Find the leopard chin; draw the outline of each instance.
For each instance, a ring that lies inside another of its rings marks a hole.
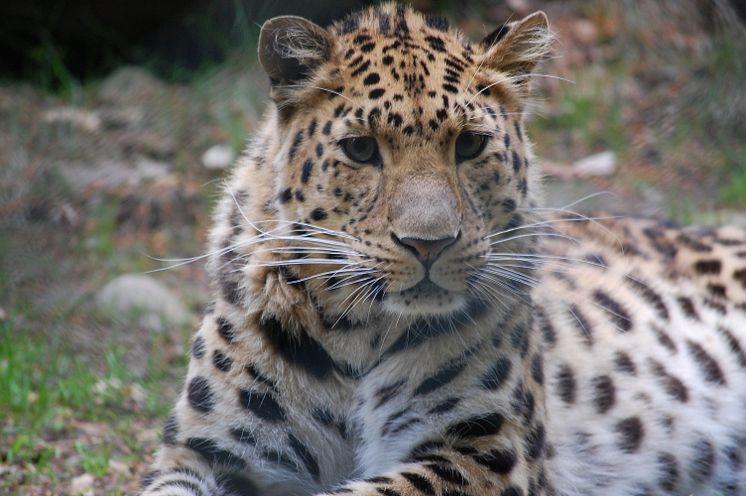
[[[383,309],[391,314],[407,316],[443,316],[463,310],[467,304],[467,294],[464,292],[448,290],[426,278],[415,285],[405,290],[387,293],[383,299]]]

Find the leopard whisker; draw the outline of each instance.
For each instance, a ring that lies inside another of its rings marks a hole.
[[[507,20],[501,25],[497,34],[494,38],[489,46],[486,51],[488,51],[492,49],[501,37],[503,31],[514,15],[514,13],[511,13]],[[486,57],[483,57],[473,73],[470,79],[465,88],[466,93],[470,88],[472,83],[486,61]]]
[[[281,247],[275,247],[253,251],[252,253],[268,253],[266,252],[277,254],[316,254],[323,255],[321,254],[344,256],[355,256],[361,253],[354,251],[334,249],[326,247],[313,247],[291,246],[283,246]]]
[[[535,278],[514,270],[500,266],[488,266],[483,269],[486,273],[495,275],[508,277],[512,280],[526,285],[532,287],[536,286],[540,281]]]
[[[491,242],[489,246],[494,246],[511,241],[524,238],[536,237],[553,238],[558,238],[565,239],[576,243],[579,241],[577,239],[571,236],[558,233],[550,232],[538,232],[536,233],[530,233],[517,235],[513,236],[503,239],[499,239]]]
[[[374,303],[379,294],[384,294],[386,285],[384,280],[385,278],[385,274],[377,277],[376,284],[380,281],[384,281],[384,284],[379,285],[375,286],[375,290],[372,296],[371,295],[371,300],[366,318],[366,324],[370,320],[370,316],[372,309]]]
[[[530,261],[543,264],[557,262],[580,263],[601,268],[606,268],[605,265],[585,259],[550,255],[538,254],[522,254],[501,252],[499,253],[491,253],[482,257],[492,261]]]
[[[247,264],[252,267],[280,267],[286,265],[317,265],[321,266],[328,265],[348,265],[348,261],[329,259],[318,259],[302,258],[300,259],[279,260],[273,261],[269,261]]]
[[[283,235],[281,236],[274,236],[270,239],[280,241],[299,242],[303,242],[313,244],[317,244],[331,246],[335,246],[342,247],[346,249],[353,249],[346,243],[338,241],[332,240],[326,240],[322,238],[318,238],[310,236],[303,236]]]
[[[608,195],[613,196],[618,196],[611,191],[605,190],[589,194],[561,207],[536,207],[521,209],[519,210],[536,211],[553,211],[557,210],[568,211],[567,209],[569,209],[581,203],[600,196]]]
[[[569,83],[572,84],[576,84],[576,81],[556,75],[539,73],[526,73],[518,76],[506,76],[505,79],[508,80],[512,80],[516,79],[519,80],[524,79],[527,77],[535,77],[551,79]]]
[[[355,240],[359,239],[347,233],[330,229],[310,223],[299,221],[293,221],[281,219],[267,219],[255,222],[249,219],[244,212],[233,191],[226,187],[239,212],[248,225],[264,236],[278,238],[270,233],[282,229],[283,225],[288,225],[305,227],[310,228],[319,233]],[[279,223],[278,227],[270,231],[265,231],[256,225],[270,222]]]
[[[518,230],[539,227],[547,227],[555,224],[569,222],[582,222],[604,220],[617,219],[617,216],[589,217],[583,216],[575,212],[571,212],[578,215],[578,218],[570,219],[548,219],[522,225],[496,232],[483,236],[483,239],[486,239]]]
[[[471,284],[472,288],[472,294],[479,298],[484,298],[480,295],[485,294],[487,295],[486,301],[495,306],[501,307],[506,311],[510,310],[509,306],[496,288],[485,279],[480,278]]]
[[[300,282],[304,282],[312,280],[319,278],[330,279],[340,274],[366,274],[375,272],[375,270],[370,270],[367,268],[355,268],[350,265],[348,265],[340,269],[327,271],[318,274],[314,274],[297,280]]]
[[[310,88],[315,89],[335,95],[340,97],[344,99],[350,103],[356,105],[355,101],[343,94],[334,90],[327,88],[319,86],[312,85],[308,85],[304,84],[305,85],[291,85],[296,86],[303,88]],[[360,118],[358,119],[364,122],[364,119]]]
[[[375,284],[377,280],[373,279],[366,283],[362,284],[350,293],[340,304],[343,304],[355,295],[358,295],[353,299],[352,299],[345,309],[340,315],[337,320],[334,324],[333,327],[350,312],[351,312],[359,298],[360,292],[364,290],[371,285]]]
[[[380,271],[375,270],[365,273],[355,274],[347,276],[337,283],[329,287],[330,290],[338,289],[352,285],[368,281],[370,280],[370,274],[375,273]]]
[[[370,280],[371,275],[376,273],[378,271],[372,271],[368,272],[361,272],[357,274],[353,274],[347,275],[340,280],[336,283],[328,287],[329,290],[339,289],[360,283],[366,282]]]
[[[375,300],[376,296],[381,290],[381,286],[376,284],[383,279],[383,276],[379,276],[374,282],[372,286],[368,290],[360,303],[364,303],[368,299],[370,299],[370,303],[366,315],[366,323],[370,321],[371,314]]]
[[[574,215],[577,217],[573,219],[566,219],[567,221],[582,222],[590,222],[605,232],[615,240],[617,244],[621,247],[623,244],[619,237],[608,228],[599,222],[601,220],[614,220],[623,219],[625,216],[613,215],[601,217],[591,217],[569,209],[565,207],[556,208],[548,207],[543,207],[541,208],[534,208],[534,211],[545,211],[557,213],[562,213]],[[554,219],[558,221],[563,219]],[[583,201],[582,199],[577,202]]]
[[[198,261],[207,259],[212,256],[219,256],[229,252],[237,248],[263,241],[257,237],[250,240],[246,240],[226,246],[222,248],[193,257],[181,258],[160,258],[149,256],[147,257],[153,260],[160,262],[177,262],[168,266],[150,270],[145,272],[146,274],[159,272],[176,268],[193,263]]]
[[[496,275],[480,272],[479,277],[486,283],[493,287],[494,289],[501,288],[506,291],[507,295],[520,299],[524,303],[528,304],[530,301],[529,292],[521,290],[506,282],[505,281],[510,279],[504,276],[498,277]],[[499,293],[502,302],[504,301],[506,294],[504,293]],[[510,310],[509,309],[506,304],[506,310]]]
[[[269,241],[277,240],[282,241],[300,241],[315,244],[339,247],[343,247],[354,252],[348,254],[358,255],[362,254],[352,248],[346,243],[337,241],[311,237],[307,235],[299,236],[278,236],[273,233],[283,228],[281,226],[269,231],[265,231],[259,228],[247,218],[242,214],[249,224],[261,234],[236,242],[222,248],[208,252],[198,256],[182,258],[162,258],[147,256],[153,260],[166,263],[176,262],[168,266],[150,270],[144,273],[154,273],[173,269],[208,258],[212,256],[219,256],[229,252],[238,248],[242,248]],[[319,228],[321,233],[330,235],[358,239],[345,233],[337,232],[318,226],[311,224],[277,220],[264,220],[256,223],[279,222],[289,224],[298,224],[311,227],[315,229]],[[231,193],[237,203],[235,196]]]

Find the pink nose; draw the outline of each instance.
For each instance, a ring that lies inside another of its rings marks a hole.
[[[393,240],[411,252],[423,263],[432,263],[449,246],[456,242],[457,237],[448,237],[439,239],[431,240],[407,237],[399,238],[393,234]]]

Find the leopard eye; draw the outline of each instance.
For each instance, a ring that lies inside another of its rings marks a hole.
[[[471,132],[463,132],[458,137],[456,141],[455,148],[456,158],[458,162],[477,157],[484,149],[487,143],[488,137],[484,135]]]
[[[340,141],[340,144],[345,154],[353,161],[361,163],[371,163],[378,157],[378,147],[375,139],[370,137],[354,137],[352,138],[347,138]]]

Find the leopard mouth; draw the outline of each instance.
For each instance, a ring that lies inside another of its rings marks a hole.
[[[459,292],[447,288],[437,283],[430,278],[428,274],[424,274],[426,275],[418,282],[408,287],[400,289],[397,291],[389,291],[387,295],[398,295],[404,297],[425,300],[441,297],[441,298],[449,295],[458,294]]]
[[[400,291],[400,293],[410,293],[413,295],[418,295],[423,298],[435,296],[439,293],[446,293],[450,291],[434,282],[426,275],[416,284],[404,290]]]

